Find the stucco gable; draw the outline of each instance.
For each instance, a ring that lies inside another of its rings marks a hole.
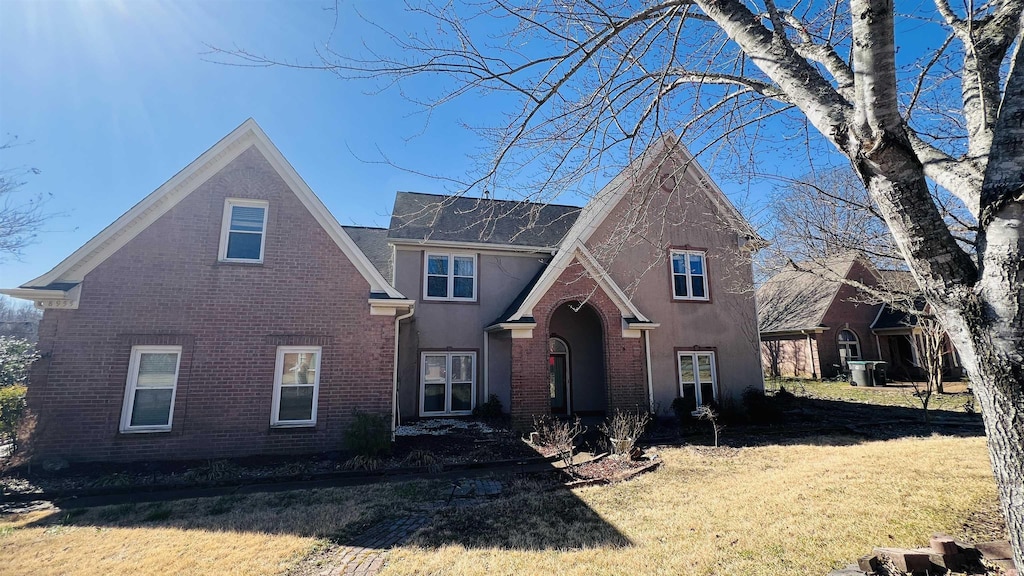
[[[404,296],[388,282],[344,230],[322,202],[310,189],[254,120],[250,118],[170,179],[47,273],[28,282],[20,288],[0,291],[19,298],[53,301],[61,300],[54,293],[63,292],[65,300],[70,300],[75,290],[53,290],[54,285],[74,286],[82,282],[85,276],[199,187],[247,150],[253,147],[262,155],[370,285],[370,291],[379,299],[403,300]]]

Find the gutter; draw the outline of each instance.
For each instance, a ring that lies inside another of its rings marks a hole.
[[[393,369],[392,419],[391,426],[391,439],[394,443],[397,425],[400,418],[400,413],[398,401],[398,381],[399,359],[399,338],[400,322],[413,316],[414,312],[414,307],[410,306],[408,313],[395,317],[395,335],[394,346]]]
[[[650,342],[649,336],[650,332],[648,329],[643,331],[645,341],[646,363],[647,382],[649,397],[649,412],[653,412],[654,408],[654,403],[653,380],[651,369],[652,364]]]

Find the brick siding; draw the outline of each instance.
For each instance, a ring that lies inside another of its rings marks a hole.
[[[551,414],[550,400],[548,354],[549,325],[554,312],[564,303],[584,301],[595,310],[602,322],[604,358],[592,361],[604,361],[608,409],[632,409],[638,407],[646,408],[648,403],[643,344],[642,338],[623,338],[621,330],[621,314],[615,304],[575,260],[563,272],[532,311],[537,324],[531,339],[512,339],[512,376],[510,409],[514,426],[521,429],[530,427],[534,415]]]
[[[354,410],[390,415],[394,318],[369,315],[367,282],[259,152],[251,147],[84,277],[78,310],[47,310],[41,323],[39,347],[45,358],[35,365],[27,399],[34,424],[25,446],[31,456],[61,456],[73,460],[152,460],[226,457],[259,454],[297,454],[341,449],[344,429]],[[180,344],[182,351],[171,432],[143,434],[118,433],[132,345]],[[314,428],[271,429],[270,424],[276,350],[279,345],[320,345],[322,352],[317,424]],[[224,202],[227,197],[269,200],[264,262],[260,265],[217,262]]]

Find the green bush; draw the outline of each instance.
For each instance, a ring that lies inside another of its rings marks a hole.
[[[33,343],[25,339],[8,337],[0,337],[0,387],[4,387],[19,384],[26,384],[28,380],[29,370],[33,362],[39,358],[38,354]]]
[[[25,397],[27,389],[25,386],[17,385],[0,387],[0,439],[8,437],[14,438],[18,423],[25,407]]]
[[[491,394],[486,402],[477,406],[473,411],[473,415],[478,418],[488,421],[493,421],[503,419],[503,408],[501,400],[495,395]]]
[[[345,430],[344,435],[346,447],[357,455],[370,459],[376,459],[391,452],[392,444],[391,431],[386,418],[380,414],[356,412],[352,421]]]

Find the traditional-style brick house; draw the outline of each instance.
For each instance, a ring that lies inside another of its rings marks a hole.
[[[463,415],[494,394],[519,425],[528,424],[536,413],[603,413],[613,408],[664,407],[680,395],[693,405],[739,395],[747,387],[762,387],[749,252],[761,241],[675,138],[666,137],[611,182],[584,207],[399,193],[389,229],[341,227],[252,119],[247,121],[48,273],[5,294],[31,300],[45,310],[38,339],[43,358],[35,365],[27,399],[34,423],[29,441],[35,453],[82,460],[144,460],[326,451],[340,448],[343,429],[356,411],[392,414],[394,419]]]
[[[917,310],[924,310],[923,300],[913,297],[916,287],[908,273],[894,270],[878,270],[862,253],[850,253],[816,262],[803,262],[774,276],[759,288],[757,293],[762,356],[765,371],[774,377],[832,378],[847,370],[848,360],[882,360],[890,376],[902,379],[920,379],[924,377],[921,356],[921,335],[916,316],[900,309],[878,301],[847,282],[853,282],[898,294],[909,294]],[[954,349],[947,341],[947,353],[943,356],[946,377],[959,378],[962,373]]]

